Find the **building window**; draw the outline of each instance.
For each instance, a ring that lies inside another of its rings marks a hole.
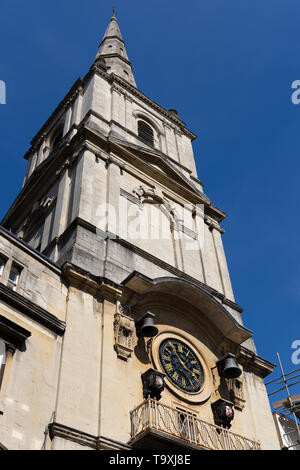
[[[2,276],[6,263],[7,260],[1,255],[0,256],[0,277]]]
[[[142,141],[149,145],[154,146],[154,132],[151,126],[144,121],[140,120],[138,122],[138,135]]]
[[[0,339],[0,388],[1,390],[2,380],[3,382],[4,371],[6,360],[6,345],[4,341]]]
[[[59,130],[54,136],[52,144],[52,150],[55,149],[62,139],[63,137],[63,129],[62,126]]]
[[[20,276],[21,272],[21,267],[13,263],[10,272],[8,282],[8,288],[9,286],[12,290],[16,291]]]

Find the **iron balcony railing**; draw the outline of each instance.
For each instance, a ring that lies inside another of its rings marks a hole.
[[[148,399],[131,412],[131,441],[136,440],[140,434],[147,430],[158,430],[162,432],[176,437],[202,448],[213,450],[260,450],[260,443],[254,440],[249,439],[217,426],[201,420],[190,414],[170,407],[152,399]]]

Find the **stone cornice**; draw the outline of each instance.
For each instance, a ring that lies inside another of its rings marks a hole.
[[[154,264],[175,275],[179,278],[182,278],[195,284],[199,286],[220,300],[225,305],[227,305],[234,309],[240,313],[242,313],[243,309],[232,301],[226,299],[224,295],[207,285],[203,283],[197,279],[189,275],[160,259],[156,257],[136,246],[125,240],[118,237],[112,238],[112,242],[118,243],[134,252],[138,254],[142,257],[149,260]]]
[[[143,93],[135,87],[125,80],[118,76],[113,73],[112,74],[108,74],[95,65],[93,65],[85,78],[86,79],[92,71],[101,76],[110,82],[115,82],[121,85],[124,89],[128,91],[146,103],[151,107],[156,110],[178,126],[184,134],[192,140],[196,140],[197,136],[185,127],[186,124],[176,116],[149,98]]]
[[[129,60],[128,60],[124,57],[117,53],[113,53],[109,54],[102,54],[98,57],[101,58],[103,58],[105,61],[105,58],[112,58],[116,57],[123,61],[123,62],[127,64],[131,67],[131,64]]]
[[[203,182],[198,178],[192,175],[190,175],[190,178],[194,181],[199,184],[203,187],[205,186]]]
[[[70,441],[75,442],[83,446],[88,447],[95,449],[97,448],[97,438],[94,436],[79,430],[54,422],[49,424],[49,434],[52,441],[56,437],[64,439]]]
[[[106,156],[104,152],[98,149],[96,145],[107,147],[107,152],[109,152],[109,146],[113,150],[112,146],[116,146],[116,150],[122,150],[136,159],[141,160],[133,154],[118,144],[118,139],[107,137],[91,128],[83,122],[79,127],[79,131],[72,140],[72,143],[65,144],[64,148],[60,149],[60,153],[67,152],[67,159],[57,171],[58,176],[66,167],[70,167],[74,162],[81,151],[85,149],[89,150],[95,154],[97,158],[101,158],[107,161],[107,165],[112,161],[118,165],[121,170],[125,168],[124,164],[116,159],[113,161],[113,157]],[[182,190],[187,191],[187,197],[192,195],[195,200],[193,203],[207,204],[211,204],[207,196],[196,188],[186,188],[179,183],[175,181],[174,184],[180,185],[180,193]],[[28,189],[28,184],[36,181],[42,169],[42,166],[47,165],[53,160],[53,156],[51,154],[48,159],[33,173],[25,186],[17,198],[4,220],[6,224],[7,217],[19,199],[25,188]],[[168,158],[165,164],[170,166],[170,167],[182,180],[186,181],[186,184],[190,184],[187,177],[184,176],[180,171],[173,167],[172,161]],[[80,144],[80,148],[73,154],[71,148],[75,148],[77,140],[82,142],[84,137],[90,140]],[[157,177],[165,180],[165,184],[168,184],[167,180],[170,181],[169,177],[165,176],[160,172]],[[156,154],[157,158],[164,158],[163,154]],[[139,150],[147,153],[147,149],[140,149]],[[88,134],[85,133],[90,132],[90,139]],[[157,171],[154,177],[157,176]],[[213,209],[209,212],[214,212]],[[219,210],[223,215],[223,212]]]
[[[135,304],[131,306],[135,309],[139,306],[139,298],[142,302],[147,294],[155,295],[156,292],[161,298],[161,303],[169,295],[174,295],[176,299],[175,305],[178,305],[178,298],[183,302],[191,303],[191,309],[193,306],[201,310],[201,317],[204,316],[204,323],[209,326],[215,333],[219,332],[219,338],[218,343],[220,347],[226,341],[231,341],[236,344],[241,344],[252,336],[252,332],[243,326],[229,310],[221,303],[206,289],[198,283],[192,282],[180,276],[162,276],[152,279],[137,271],[133,271],[121,284],[136,294]],[[167,299],[167,305],[171,305],[173,300]],[[184,312],[190,307],[183,307]]]
[[[160,150],[151,146],[145,146],[144,140],[139,137],[139,135],[132,131],[125,128],[115,121],[112,120],[109,124],[113,123],[118,126],[141,142],[142,146],[114,136],[114,135],[111,136],[111,140],[115,141],[115,142],[125,146],[126,144],[130,148],[138,151],[144,153],[159,157],[163,157],[166,161],[173,165],[182,169],[186,172],[191,176],[192,171],[177,161],[170,157]]]
[[[115,154],[121,151],[124,155],[130,156],[131,160],[134,159],[133,166],[126,168],[133,171],[133,167],[137,162],[141,168],[140,173],[145,167],[143,160],[116,143],[105,136],[86,125],[82,125],[69,143],[65,143],[60,149],[43,162],[39,168],[33,173],[28,181],[19,194],[4,218],[2,222],[7,228],[15,230],[26,212],[26,203],[28,207],[32,198],[36,199],[36,192],[47,185],[53,185],[64,169],[72,165],[80,153],[85,148],[95,153],[97,157],[108,161],[108,154],[113,149]],[[154,170],[153,177],[155,181],[159,178],[163,185],[168,185],[172,181],[176,186],[173,190],[173,199],[179,193],[185,192],[186,199],[193,204],[205,204],[205,214],[208,215],[218,222],[222,220],[226,215],[224,212],[212,205],[204,193],[190,189],[160,172]],[[119,165],[121,170],[125,168],[124,163],[117,159],[114,162]],[[47,177],[45,173],[47,167]],[[178,169],[176,173],[181,173]],[[138,171],[135,167],[134,172]],[[144,152],[148,152],[145,148]],[[172,170],[175,171],[172,165]]]
[[[40,164],[38,168],[34,171],[20,192],[4,217],[1,224],[10,229],[20,222],[17,220],[16,213],[22,203],[21,215],[23,219],[28,214],[24,213],[24,206],[27,201],[31,199],[31,205],[37,198],[37,193],[41,187],[45,188],[45,185],[50,188],[55,182],[58,176],[55,170],[51,172],[53,166],[57,166],[70,156],[71,149],[69,143],[66,143],[56,151],[50,154],[48,158]],[[13,215],[11,220],[12,213]]]
[[[219,223],[223,221],[227,216],[227,213],[226,213],[212,204],[210,206],[206,206],[205,212],[207,216],[208,216]]]
[[[215,228],[222,233],[226,232],[218,226],[218,223],[222,221],[227,217],[226,213],[212,204],[207,196],[203,192],[196,188],[193,189],[200,199],[197,203],[205,204],[205,212],[211,218]],[[102,140],[102,142],[111,146],[114,145],[119,149],[131,156],[137,159],[136,155],[123,147],[124,142],[114,137],[106,139],[106,137],[82,122],[81,126],[82,132],[84,129],[93,135]],[[103,152],[97,149],[97,143],[93,145],[86,142],[81,145],[95,154],[99,158],[106,160],[108,158]],[[136,150],[145,153],[150,153],[157,157],[166,158],[166,165],[170,160],[169,166],[173,163],[172,159],[162,153],[148,151],[148,149],[141,148],[130,143],[133,148],[136,147]],[[171,168],[175,172],[184,180],[189,184],[188,178],[181,174],[180,171],[175,169],[172,164]],[[201,181],[191,175],[191,179],[198,183],[203,184]],[[125,168],[120,161],[115,163],[124,169]],[[189,172],[188,169],[174,161],[177,164],[185,170]],[[95,112],[89,112],[88,115],[94,115],[97,117]],[[163,178],[164,175],[160,172],[158,177]],[[191,193],[191,190],[186,190],[190,193]],[[107,124],[111,124],[108,121]],[[109,151],[108,147],[107,151]]]
[[[119,450],[128,451],[132,448],[128,445],[112,439],[100,435],[97,439],[97,449],[102,450]]]
[[[102,436],[95,436],[71,427],[55,422],[49,424],[49,432],[51,440],[55,438],[59,438],[74,442],[85,447],[89,447],[96,450],[127,450],[125,451],[132,449],[128,445],[118,441]]]
[[[9,242],[16,246],[21,250],[25,252],[30,256],[36,259],[36,260],[44,265],[49,269],[55,272],[59,277],[61,273],[60,267],[48,258],[30,246],[25,242],[4,228],[4,227],[0,226],[0,235],[7,239]]]
[[[238,362],[246,368],[244,369],[248,369],[252,372],[263,378],[271,374],[276,366],[272,363],[260,357],[253,352],[243,346],[241,346],[237,355]]]
[[[149,168],[147,174],[151,172],[153,181],[162,183],[168,187],[171,183],[176,187],[173,190],[174,194],[184,194],[187,200],[192,199],[191,203],[196,204],[201,204],[210,205],[211,203],[207,196],[196,188],[193,185],[185,176],[167,162],[164,162],[162,156],[156,154],[156,157],[161,159],[165,166],[172,170],[177,179],[176,180],[156,169],[139,157],[123,146],[125,145],[120,145],[118,139],[102,136],[99,132],[85,124],[81,127],[82,132],[86,131],[86,139],[93,143],[95,146],[101,142],[109,146],[109,150],[118,153],[122,152],[125,158],[125,155],[130,161],[131,171],[136,170],[138,165],[140,167],[139,171]],[[99,156],[104,159],[103,153],[98,152]],[[141,150],[139,151],[147,153],[147,149]],[[95,155],[97,154],[96,148],[94,151]],[[178,179],[182,179],[179,183]],[[91,146],[90,149],[93,151]]]
[[[99,45],[98,47],[99,49],[101,45],[108,39],[116,39],[123,43],[125,46],[125,44],[124,40],[119,37],[120,36],[115,35],[111,35],[109,36],[105,36]]]
[[[22,314],[42,325],[57,335],[61,336],[64,334],[66,326],[64,322],[60,320],[55,316],[51,314],[47,311],[34,303],[30,300],[16,292],[4,285],[0,283],[0,299],[7,304]]]
[[[125,152],[130,158],[132,160],[131,164],[136,167],[135,163],[139,163],[140,166],[145,168],[146,165],[152,174],[153,181],[158,181],[163,184],[168,188],[171,183],[177,187],[177,190],[173,190],[175,194],[179,194],[186,193],[190,200],[191,196],[195,199],[194,203],[209,205],[211,204],[209,198],[205,194],[201,192],[189,181],[187,177],[178,170],[166,162],[163,161],[161,156],[157,154],[156,158],[161,160],[161,163],[167,167],[174,173],[174,178],[171,178],[170,176],[159,171],[137,156],[128,149],[124,148],[124,142],[123,144],[116,139],[111,140],[111,144],[115,146],[116,150]],[[147,149],[141,150],[139,151],[147,154]],[[177,180],[174,179],[176,176]]]
[[[225,232],[225,230],[221,228],[217,222],[212,218],[208,216],[205,216],[204,219],[205,222],[211,230],[214,229],[215,229],[221,233],[222,234],[226,233]]]
[[[203,283],[197,279],[189,275],[145,251],[129,242],[116,236],[101,231],[95,226],[77,217],[61,236],[49,245],[45,250],[46,251],[55,243],[59,244],[63,242],[64,239],[69,237],[70,233],[78,226],[80,226],[95,234],[101,232],[101,236],[103,241],[111,239],[112,242],[117,243],[125,247],[138,254],[145,259],[149,260],[154,264],[173,274],[177,277],[192,282],[202,288],[221,301],[221,303],[230,307],[240,313],[244,312],[242,308],[234,302],[228,299],[221,293],[217,291],[213,288]],[[103,278],[90,276],[91,278],[91,285],[95,287],[99,285],[99,280]],[[86,271],[76,268],[81,274],[81,276],[86,275]],[[114,283],[114,288],[118,289],[120,286]]]
[[[136,133],[127,128],[123,126],[118,122],[113,119],[109,121],[100,114],[90,109],[83,118],[81,122],[78,127],[81,125],[83,125],[90,116],[93,116],[102,121],[109,126],[112,124],[114,124],[134,137],[144,143]],[[191,175],[192,171],[184,165],[175,160],[161,151],[153,148],[152,146],[147,149],[143,148],[144,151],[148,151],[157,155],[160,155],[175,165],[181,168],[185,171],[190,174],[191,179],[200,184],[204,187],[204,184],[197,178]],[[130,142],[130,143],[130,145],[134,147],[136,145]],[[141,147],[137,146],[135,147],[139,150],[141,150]],[[126,98],[130,98],[127,95]]]
[[[26,350],[25,344],[27,339],[31,336],[31,332],[23,328],[0,314],[0,337],[11,346],[12,344],[13,348],[16,348],[22,351]]]
[[[109,74],[94,64],[84,78],[79,77],[70,90],[59,104],[45,123],[31,141],[31,146],[24,156],[25,159],[28,159],[35,149],[39,141],[44,138],[50,125],[57,117],[59,113],[63,112],[76,97],[79,93],[82,94],[85,85],[89,80],[94,72],[96,73],[111,83],[115,82],[121,85],[123,89],[128,91],[165,116],[169,120],[177,125],[184,134],[192,140],[196,140],[197,136],[185,127],[186,124],[176,116],[149,98],[135,87],[125,80],[114,74]]]
[[[101,277],[94,276],[81,269],[70,263],[65,263],[62,268],[64,278],[68,283],[69,285],[88,292],[92,295],[96,296],[101,299],[105,299],[110,301],[115,302],[121,298],[122,294],[122,290],[119,285],[105,278]]]
[[[79,78],[75,83],[70,90],[59,104],[45,123],[35,136],[30,143],[31,143],[31,147],[23,157],[27,160],[35,149],[35,147],[41,139],[43,139],[47,132],[49,127],[53,120],[55,120],[60,112],[64,112],[65,108],[75,99],[77,95],[83,93],[83,88],[84,82],[82,78]]]

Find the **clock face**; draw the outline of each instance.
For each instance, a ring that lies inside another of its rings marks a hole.
[[[199,360],[191,348],[180,340],[173,338],[169,338],[162,342],[159,348],[159,355],[161,363],[165,372],[173,384],[174,384],[182,390],[189,393],[195,393],[199,391],[203,383],[204,374],[203,369]]]

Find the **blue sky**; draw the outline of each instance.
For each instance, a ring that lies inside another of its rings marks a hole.
[[[205,191],[214,203],[230,215],[223,225],[226,230],[223,239],[237,303],[245,309],[243,316],[246,326],[253,330],[259,354],[275,363],[277,350],[287,370],[295,368],[291,361],[291,343],[300,338],[299,317],[300,292],[299,231],[300,108],[291,102],[291,83],[300,78],[300,5],[298,0],[189,0],[185,2],[174,0],[143,2],[135,0],[116,0],[117,15],[139,89],[166,108],[176,108],[188,127],[199,136],[194,145],[199,177],[205,184]],[[79,76],[84,76],[92,63],[112,12],[111,2],[98,0],[80,1],[2,0],[0,16],[0,78],[7,84],[7,105],[0,105],[0,152],[1,160],[0,219],[20,190],[25,169],[23,157],[31,139]]]

